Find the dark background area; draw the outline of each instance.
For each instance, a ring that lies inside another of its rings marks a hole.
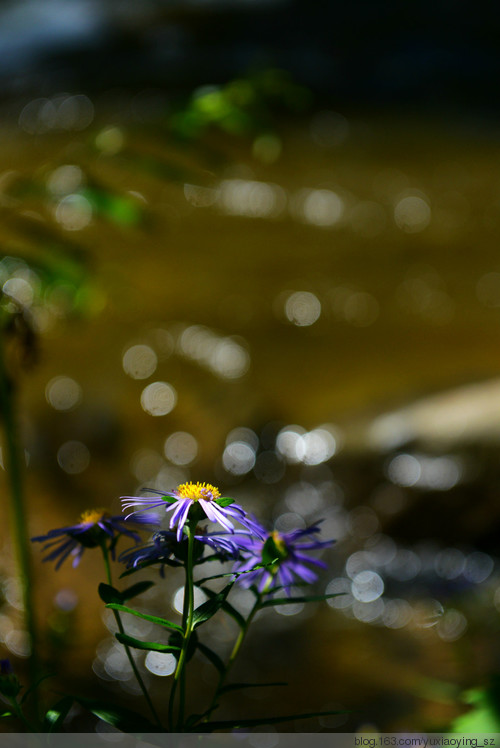
[[[44,95],[67,88],[95,92],[114,87],[132,89],[147,86],[168,86],[170,91],[190,89],[205,82],[222,83],[253,68],[276,66],[290,71],[296,80],[310,88],[316,96],[346,107],[404,108],[405,112],[423,109],[485,114],[496,112],[498,105],[496,93],[500,68],[499,46],[500,13],[493,3],[443,2],[307,2],[303,1],[207,2],[94,2],[87,0],[37,2],[33,0],[0,5],[0,75],[4,95],[36,93]]]

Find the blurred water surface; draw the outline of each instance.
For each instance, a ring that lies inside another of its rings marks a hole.
[[[342,706],[354,714],[328,722],[292,725],[296,730],[353,729],[366,722],[384,730],[444,728],[461,710],[462,689],[484,682],[496,666],[500,577],[497,558],[500,415],[499,355],[500,263],[498,256],[500,213],[500,143],[496,129],[472,130],[455,122],[352,115],[322,109],[249,136],[210,130],[196,140],[177,139],[162,125],[158,92],[131,98],[118,94],[103,106],[80,93],[24,101],[0,142],[1,277],[4,299],[25,309],[39,335],[38,364],[30,371],[18,370],[27,458],[31,535],[74,522],[82,510],[96,505],[119,510],[118,496],[149,487],[168,490],[186,480],[209,480],[283,532],[323,518],[323,536],[337,539],[319,588],[346,593],[327,606],[291,606],[261,617],[240,668],[247,680],[289,680],[290,688],[267,699],[227,700],[226,717],[237,709],[249,715]],[[88,553],[79,570],[52,571],[36,557],[41,621],[48,631],[47,655],[87,689],[107,688],[131,703],[138,697],[128,665],[111,636],[104,638],[99,604],[92,589],[101,571]],[[16,593],[6,538],[0,639],[14,656],[27,654],[23,633],[15,628]],[[158,690],[171,665],[150,652],[143,666]],[[234,633],[227,620],[210,626],[214,647],[226,651]],[[206,112],[222,106],[216,88],[199,94]],[[164,594],[145,594],[144,606],[160,612]],[[173,607],[180,580],[165,580]],[[142,621],[134,635],[147,635]],[[249,604],[243,591],[237,604]]]

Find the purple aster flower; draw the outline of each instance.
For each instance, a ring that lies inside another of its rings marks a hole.
[[[70,554],[73,558],[73,568],[78,565],[86,548],[94,548],[100,546],[104,540],[114,540],[119,534],[123,534],[140,543],[140,536],[127,525],[121,515],[112,516],[103,509],[87,510],[82,514],[78,523],[72,526],[52,530],[45,535],[31,538],[32,542],[44,542],[43,551],[50,551],[43,561],[52,561],[58,559],[56,566],[56,571]],[[151,518],[135,517],[135,522],[141,524],[152,524]],[[112,557],[114,558],[114,544],[111,548]]]
[[[125,563],[128,568],[136,568],[144,564],[159,563],[164,563],[174,558],[184,560],[187,548],[187,538],[185,534],[179,544],[176,532],[169,530],[162,530],[153,534],[150,541],[139,547],[126,550],[119,556],[119,561]],[[204,546],[210,546],[221,560],[236,559],[240,556],[240,548],[234,537],[241,534],[248,534],[248,531],[236,530],[231,533],[211,533],[202,528],[197,527],[195,531],[195,556],[198,560],[203,554]]]
[[[203,515],[211,521],[219,523],[227,532],[234,533],[234,525],[232,520],[236,520],[251,532],[257,532],[257,527],[253,521],[249,519],[243,509],[230,499],[222,497],[218,489],[213,485],[206,483],[195,483],[189,482],[178,486],[174,491],[162,493],[157,491],[159,498],[138,497],[130,496],[122,497],[124,511],[138,505],[146,510],[164,506],[167,512],[173,511],[170,520],[170,529],[177,527],[177,540],[181,542],[185,525],[191,508],[199,509],[194,516],[196,520],[201,519]],[[126,518],[132,516],[136,512],[131,512]]]
[[[315,537],[320,531],[318,524],[286,533],[273,532],[268,533],[255,521],[260,530],[261,538],[255,535],[239,536],[238,541],[241,551],[242,560],[238,561],[232,570],[236,572],[248,572],[237,578],[238,583],[245,587],[256,586],[259,592],[269,592],[282,585],[287,595],[291,595],[291,587],[297,583],[311,583],[317,580],[317,574],[308,567],[312,566],[326,568],[326,564],[310,555],[311,551],[331,546],[334,540],[320,541]],[[256,564],[270,564],[275,561],[273,565],[251,571]]]

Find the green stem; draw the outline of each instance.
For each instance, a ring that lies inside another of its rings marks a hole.
[[[171,729],[174,727],[173,720],[174,702],[178,683],[180,683],[179,710],[176,730],[182,731],[184,720],[185,696],[185,688],[186,684],[185,669],[189,644],[193,626],[194,602],[194,583],[193,579],[194,559],[194,531],[187,525],[185,525],[188,535],[188,545],[186,565],[186,574],[184,594],[183,617],[183,642],[175,673],[170,696],[169,707],[169,718]]]
[[[39,729],[33,727],[29,721],[24,714],[22,709],[16,698],[12,698],[10,701],[13,711],[19,719],[26,727],[28,731],[33,733],[35,732],[39,732]]]
[[[207,721],[217,706],[217,702],[229,672],[236,658],[245,639],[252,621],[260,607],[261,601],[261,595],[257,594],[255,602],[245,622],[244,626],[240,628],[240,631],[236,640],[224,671],[220,674],[218,683],[209,709],[205,717],[205,721]]]
[[[24,466],[24,453],[19,444],[14,399],[14,385],[8,373],[5,355],[4,341],[5,331],[0,330],[0,411],[2,416],[5,436],[5,468],[10,490],[10,522],[15,551],[18,573],[20,581],[25,623],[30,639],[30,648],[29,671],[31,684],[35,683],[39,674],[38,651],[38,640],[34,610],[31,560],[27,516],[25,505],[23,480]],[[35,711],[38,715],[38,696],[36,688],[33,693]]]
[[[128,645],[123,644],[126,654],[134,674],[155,721],[161,730],[163,730],[163,726],[152,702],[146,687]],[[109,553],[105,540],[101,545],[108,584],[112,587],[112,579],[111,568],[109,558]],[[124,635],[125,631],[118,611],[113,610],[114,616],[120,633]]]

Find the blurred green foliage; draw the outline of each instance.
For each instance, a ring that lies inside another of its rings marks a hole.
[[[467,704],[471,706],[471,709],[458,717],[454,720],[451,726],[451,732],[468,733],[500,733],[500,675],[494,675],[491,680],[490,684],[484,688],[473,689],[466,692],[463,697],[463,701]]]
[[[271,69],[250,74],[246,79],[241,78],[230,82],[224,86],[208,86],[197,89],[184,107],[175,112],[170,119],[170,127],[173,134],[183,139],[199,138],[208,128],[213,127],[232,135],[247,135],[275,130],[274,117],[276,112],[283,111],[298,113],[305,111],[312,104],[312,95],[308,89],[295,83],[288,72],[276,69]]]

